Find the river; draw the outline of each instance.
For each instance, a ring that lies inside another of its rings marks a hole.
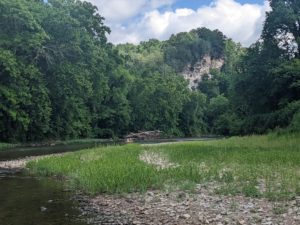
[[[24,173],[14,173],[11,171],[0,169],[0,224],[3,225],[86,225],[85,219],[80,212],[76,201],[72,199],[72,192],[67,191],[62,182],[60,182],[50,179],[43,179],[25,175]]]
[[[26,174],[26,172],[11,170],[0,168],[0,225],[87,225],[88,218],[83,215],[79,209],[78,201],[74,199],[74,192],[67,189],[64,183],[53,179],[34,177]],[[32,156],[42,155],[72,151],[93,147],[100,145],[100,144],[91,144],[60,146],[36,147],[21,147],[4,151],[0,151],[0,161],[10,160]],[[162,140],[150,142],[153,143],[169,142],[180,141],[184,141],[184,139],[180,139],[170,140]],[[193,139],[194,140],[208,140],[207,139],[200,139]],[[108,143],[100,143],[108,145]],[[191,139],[185,139],[190,141]]]
[[[3,169],[0,168],[0,225],[87,225],[87,219],[79,210],[78,202],[74,198],[74,192],[67,190],[63,182],[60,182],[53,179],[35,177],[28,175],[23,171]],[[95,147],[95,143],[84,144],[36,147],[20,147],[4,151],[0,151],[0,161],[10,160],[32,156],[52,154],[78,150],[93,147]]]

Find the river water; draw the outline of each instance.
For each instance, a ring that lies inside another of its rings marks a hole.
[[[63,182],[60,182],[53,179],[33,177],[28,175],[24,172],[4,169],[0,169],[0,225],[86,225],[87,218],[83,216],[79,209],[78,202],[74,198],[74,192],[69,191]],[[24,147],[12,149],[5,151],[0,151],[0,161],[22,158],[28,156],[43,155],[48,154],[65,152],[70,151],[74,151],[86,148],[95,147],[95,144],[86,144],[80,145],[39,147]]]
[[[81,214],[76,201],[72,199],[72,192],[67,191],[62,182],[55,181],[51,179],[44,179],[36,178],[20,173],[14,173],[10,171],[0,169],[0,224],[3,225],[87,225],[85,218]]]
[[[0,168],[0,225],[87,225],[88,218],[83,215],[79,209],[78,201],[74,200],[74,192],[67,190],[64,183],[53,179],[45,178],[32,177],[23,172],[14,171]],[[0,151],[0,161],[16,159],[28,156],[42,155],[54,153],[58,153],[70,151],[74,151],[86,148],[95,147],[95,144],[81,145],[76,145],[26,148],[21,148],[11,149],[7,151]],[[181,141],[192,140],[190,139],[179,139],[175,140],[154,141],[154,143]],[[200,139],[193,139],[196,140],[208,140],[207,139]]]

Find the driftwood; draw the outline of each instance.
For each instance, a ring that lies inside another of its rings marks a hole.
[[[131,142],[135,140],[148,140],[157,139],[161,137],[161,134],[162,132],[158,130],[154,130],[156,131],[141,131],[137,133],[131,133],[125,136],[126,142]]]

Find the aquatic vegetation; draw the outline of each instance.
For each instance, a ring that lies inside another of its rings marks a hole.
[[[27,166],[32,173],[48,176],[56,176],[67,177],[69,184],[75,188],[79,188],[92,193],[117,193],[143,191],[150,189],[162,189],[167,186],[180,187],[180,184],[186,182],[190,184],[206,183],[211,184],[213,189],[220,194],[241,194],[253,197],[267,197],[271,199],[284,199],[291,198],[300,193],[300,141],[299,134],[289,134],[281,135],[272,134],[259,136],[235,137],[221,140],[188,142],[159,145],[141,145],[133,144],[122,146],[112,146],[79,151],[74,153],[68,153],[63,156],[51,157],[28,163]],[[140,159],[146,152],[156,156],[161,155],[165,157],[162,161],[174,166],[158,167],[156,163],[151,163],[151,160],[145,161]],[[192,189],[195,185],[189,185]]]

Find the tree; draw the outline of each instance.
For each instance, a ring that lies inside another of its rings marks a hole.
[[[274,69],[272,73],[273,77],[272,87],[271,92],[272,99],[275,99],[272,101],[278,101],[278,105],[282,107],[293,101],[300,100],[300,59],[296,59],[289,61],[282,64],[278,67]]]
[[[199,135],[207,133],[207,125],[205,122],[206,99],[205,95],[199,92],[194,91],[189,93],[189,98],[185,103],[183,106],[183,110],[180,114],[180,119],[179,126],[181,133],[182,131],[185,136],[192,136]]]
[[[30,140],[43,138],[49,130],[50,105],[49,101],[48,92],[43,82],[43,77],[35,64],[38,53],[42,47],[44,42],[49,38],[30,12],[31,2],[21,1],[8,1],[4,0],[0,2],[0,63],[0,94],[1,98],[0,105],[0,115],[1,119],[0,126],[1,133],[0,138],[3,140]]]
[[[200,83],[199,81],[198,90],[201,92],[205,94],[208,98],[209,99],[213,98],[219,95],[220,93],[219,86],[219,82],[216,78],[215,76],[210,77],[208,74],[206,74],[202,76],[202,79]]]
[[[270,4],[272,11],[268,12],[264,26],[262,35],[260,40],[249,48],[246,54],[242,59],[233,80],[231,100],[235,112],[240,118],[244,117],[244,132],[254,132],[263,133],[278,126],[283,127],[287,126],[293,115],[297,111],[297,107],[292,107],[293,103],[299,99],[298,91],[299,70],[298,66],[299,50],[299,1],[287,1],[271,0]]]
[[[268,11],[267,14],[262,35],[262,38],[268,47],[273,49],[277,48],[280,49],[279,54],[284,56],[288,58],[295,56],[298,58],[300,57],[299,53],[300,39],[300,4],[298,0],[288,0],[284,1],[280,0],[269,0],[272,9],[269,13]],[[273,57],[275,56],[273,51]]]
[[[149,74],[148,77],[136,79],[131,90],[129,97],[132,109],[132,130],[136,131],[141,130],[154,130],[158,129],[168,134],[179,134],[178,126],[179,120],[179,115],[182,110],[183,105],[187,98],[187,93],[188,91],[187,86],[182,77],[180,77],[175,74],[170,74],[163,76],[157,73]]]

